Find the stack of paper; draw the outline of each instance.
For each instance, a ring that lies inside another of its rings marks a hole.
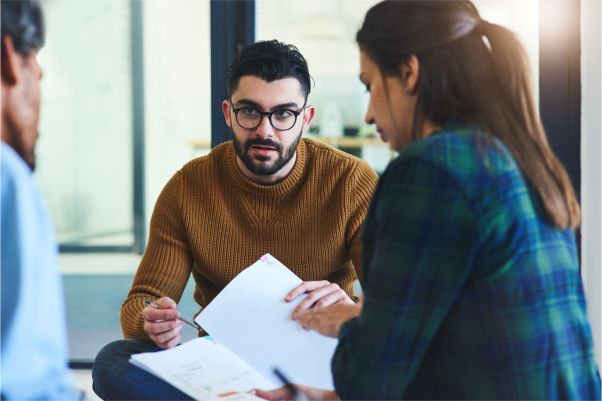
[[[232,280],[202,312],[195,320],[210,334],[213,340],[196,339],[167,351],[134,355],[132,362],[158,376],[195,398],[211,398],[225,393],[246,391],[252,388],[270,389],[283,385],[272,372],[276,366],[294,382],[324,389],[333,389],[330,362],[338,340],[322,336],[315,332],[304,330],[299,323],[291,320],[292,309],[305,297],[301,296],[291,302],[284,302],[284,296],[303,281],[271,255],[266,254]],[[243,393],[235,396],[247,396]]]
[[[272,384],[245,362],[225,347],[206,337],[195,339],[174,348],[165,351],[136,354],[132,356],[130,362],[143,369],[159,377],[193,398],[201,400],[227,399],[227,401],[253,399],[259,399],[248,392],[253,389],[272,389]]]

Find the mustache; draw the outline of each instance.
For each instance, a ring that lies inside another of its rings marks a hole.
[[[279,143],[275,142],[270,139],[266,139],[264,140],[257,138],[258,139],[251,140],[246,142],[245,146],[245,150],[248,151],[250,147],[255,145],[264,146],[269,146],[274,148],[279,152],[280,152],[282,147]]]

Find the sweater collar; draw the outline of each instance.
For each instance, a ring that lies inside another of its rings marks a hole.
[[[286,195],[292,192],[301,182],[305,171],[305,167],[307,159],[307,148],[305,139],[301,139],[297,148],[297,155],[295,163],[290,173],[282,180],[275,184],[268,185],[258,184],[250,180],[241,172],[236,160],[236,152],[232,141],[229,142],[226,152],[226,160],[227,168],[236,186],[247,193],[261,195],[278,197]]]

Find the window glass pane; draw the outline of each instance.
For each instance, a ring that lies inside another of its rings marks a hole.
[[[185,163],[196,155],[195,148],[203,148],[202,143],[209,147],[211,135],[211,108],[221,105],[210,105],[210,0],[144,0],[144,37],[146,164],[145,168],[146,180],[146,210],[148,222],[158,195],[171,176]],[[194,148],[191,141],[195,141]]]
[[[527,53],[531,69],[533,89],[536,102],[538,103],[539,99],[539,7],[539,1],[531,0],[527,1],[523,0],[473,0],[482,18],[492,23],[495,23],[507,27],[515,33],[521,42]]]
[[[145,153],[146,219],[148,223],[158,194],[172,174],[195,155],[190,140],[210,140],[210,71],[209,0],[146,0],[142,3],[143,35],[143,69],[133,74],[144,74],[144,97],[132,91],[132,29],[131,0],[48,0],[43,2],[47,28],[47,42],[39,56],[44,71],[41,134],[38,150],[39,162],[37,174],[61,242],[79,245],[133,245],[133,102],[144,102],[145,149],[137,150]],[[139,262],[137,254],[105,255],[78,253],[61,255],[61,269],[64,275],[70,359],[92,360],[101,347],[122,336],[118,313]],[[180,306],[185,316],[192,316],[194,303],[189,286]]]
[[[39,56],[44,73],[42,84],[42,106],[37,175],[56,229],[59,241],[64,244],[87,245],[131,245],[133,241],[132,184],[132,115],[130,36],[130,7],[127,1],[100,1],[55,0],[43,2],[47,24],[47,41]]]
[[[257,40],[276,39],[296,45],[308,61],[310,72],[316,82],[308,101],[316,106],[316,116],[310,133],[317,134],[319,138],[365,159],[378,171],[382,171],[393,154],[386,144],[382,144],[374,132],[374,128],[366,125],[363,120],[369,96],[358,80],[359,68],[359,57],[355,37],[367,10],[380,1],[376,0],[307,0],[300,6],[296,0],[257,0],[256,23]],[[483,18],[505,25],[516,32],[527,50],[533,71],[535,93],[537,94],[538,28],[538,2],[517,0],[479,0],[475,2]]]
[[[258,0],[256,4],[256,40],[276,39],[297,46],[308,62],[310,72],[315,82],[307,102],[316,106],[316,115],[308,136],[316,135],[320,139],[366,159],[379,171],[383,170],[392,154],[387,145],[382,143],[375,135],[373,128],[366,125],[363,121],[364,114],[368,99],[368,94],[358,79],[359,71],[359,55],[355,39],[355,34],[361,25],[365,13],[378,0],[352,0],[306,1],[301,8],[297,0]]]

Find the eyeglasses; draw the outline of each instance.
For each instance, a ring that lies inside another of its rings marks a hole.
[[[302,112],[305,109],[306,103],[304,103],[303,107],[298,111],[287,109],[282,109],[269,112],[263,112],[248,106],[237,108],[235,108],[230,98],[229,100],[238,125],[244,129],[249,130],[256,129],[261,123],[264,116],[267,116],[270,123],[273,128],[279,131],[287,131],[295,126],[297,118]]]

